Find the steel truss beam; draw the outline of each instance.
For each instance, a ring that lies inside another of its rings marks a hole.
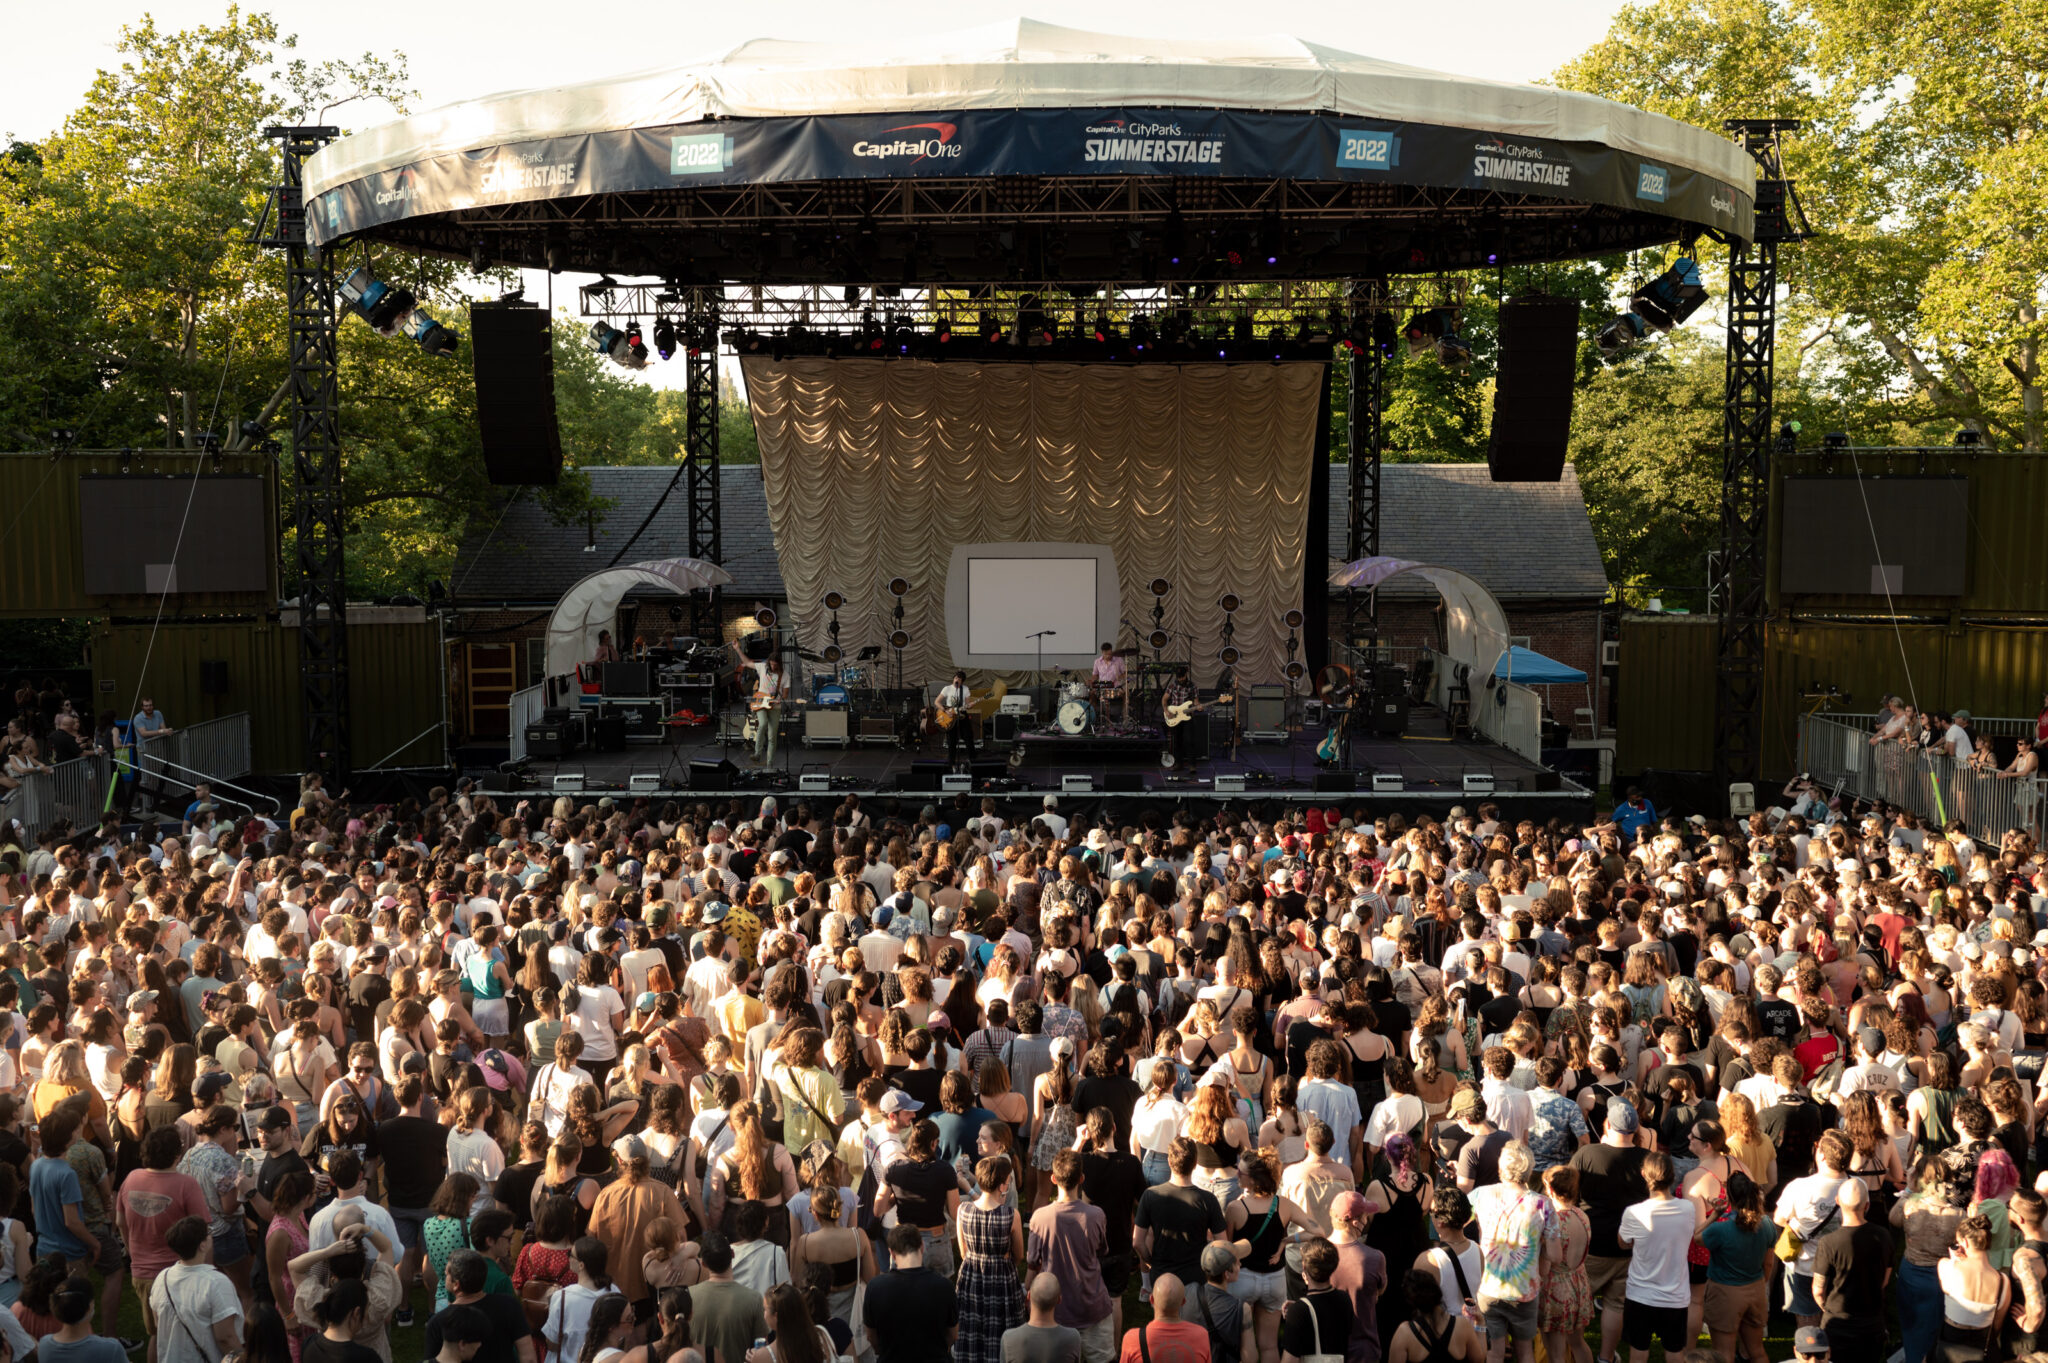
[[[1371,336],[1373,315],[1386,304],[1380,281],[1354,281],[1349,290],[1354,331],[1364,330],[1365,345],[1347,347],[1344,351],[1347,377],[1346,442],[1350,470],[1348,489],[1346,563],[1379,554],[1381,542],[1381,430],[1384,360],[1380,346]],[[1346,642],[1355,642],[1360,633],[1377,634],[1376,594],[1352,588],[1345,591]]]
[[[269,127],[267,135],[279,143],[282,170],[269,207],[273,233],[260,243],[285,253],[289,321],[289,367],[301,696],[305,768],[325,774],[331,790],[339,792],[352,769],[342,471],[338,418],[337,322],[333,273],[327,256],[307,243],[303,202],[304,160],[341,133],[335,126]]]
[[[691,557],[722,564],[721,486],[718,373],[720,309],[716,290],[691,289],[681,298],[685,364],[686,404],[683,461],[687,500],[688,548]],[[721,628],[719,591],[691,593],[691,628],[698,637],[719,641]]]
[[[1724,410],[1724,462],[1720,504],[1721,534],[1720,628],[1716,669],[1715,776],[1718,787],[1759,780],[1761,769],[1765,643],[1770,611],[1767,576],[1767,520],[1773,432],[1773,385],[1778,247],[1808,235],[1806,225],[1782,163],[1780,138],[1801,126],[1796,120],[1730,120],[1726,126],[1739,137],[1757,164],[1756,241],[1737,244],[1730,261]]]

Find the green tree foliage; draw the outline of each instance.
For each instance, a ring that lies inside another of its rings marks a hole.
[[[2030,0],[1648,0],[1623,8],[1604,39],[1557,74],[1558,83],[1638,104],[1712,129],[1732,117],[1796,116],[1808,126],[1786,144],[1786,160],[1818,235],[1782,257],[1792,293],[1780,329],[1804,353],[1799,379],[1815,400],[1852,411],[1864,441],[1944,441],[1959,423],[1986,433],[1992,444],[2034,452],[2042,450],[2041,300],[2048,295],[2048,251],[2039,222],[2038,186],[2048,166],[2048,9]]]

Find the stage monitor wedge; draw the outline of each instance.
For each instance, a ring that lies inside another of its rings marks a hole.
[[[551,486],[558,483],[563,461],[554,394],[551,327],[548,311],[534,303],[476,303],[471,309],[471,333],[480,438],[488,479],[493,485]]]
[[[1489,469],[1494,482],[1556,482],[1561,479],[1569,438],[1578,342],[1578,306],[1575,300],[1536,296],[1510,299],[1499,309],[1497,370],[1488,451]]]

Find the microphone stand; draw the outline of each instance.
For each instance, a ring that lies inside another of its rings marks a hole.
[[[1037,687],[1041,689],[1045,686],[1043,662],[1043,638],[1057,631],[1045,630],[1031,636],[1036,641],[1037,653],[1037,666],[1036,671]]]

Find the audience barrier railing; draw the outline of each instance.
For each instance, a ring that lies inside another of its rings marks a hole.
[[[156,796],[188,791],[199,781],[213,781],[226,803],[267,804],[274,808],[277,802],[252,791],[243,791],[229,783],[252,770],[250,717],[242,711],[143,740],[138,773],[144,790]],[[23,777],[20,787],[0,800],[0,821],[18,820],[31,840],[62,820],[80,829],[90,828],[109,806],[109,785],[116,775],[113,758],[86,756]]]
[[[527,725],[540,721],[545,709],[545,683],[513,692],[510,705],[509,757],[511,761],[522,761],[527,757],[526,740]]]
[[[1852,717],[1805,715],[1799,721],[1799,766],[1829,792],[1869,800],[1881,800],[1938,826],[1959,819],[1978,842],[1996,849],[2010,831],[2026,832],[2038,842],[2043,840],[2044,789],[2042,776],[2010,777],[1959,762],[1938,751],[1907,746],[1893,740],[1872,744],[1874,716],[1859,722]]]

